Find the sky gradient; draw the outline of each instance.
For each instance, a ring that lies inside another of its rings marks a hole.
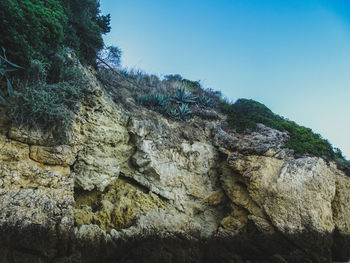
[[[124,67],[140,69],[160,76],[168,74],[180,74],[184,77],[193,80],[200,80],[204,87],[222,91],[226,96],[234,101],[239,98],[251,98],[264,104],[274,112],[295,121],[301,125],[309,127],[330,141],[335,147],[339,147],[348,158],[350,158],[350,102],[350,1],[346,0],[248,0],[187,0],[169,1],[149,0],[145,1],[137,0],[100,0],[103,14],[110,13],[112,30],[105,38],[106,44],[115,44],[123,50],[122,63]]]

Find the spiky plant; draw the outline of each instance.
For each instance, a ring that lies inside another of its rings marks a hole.
[[[181,104],[181,107],[179,104],[178,108],[172,109],[168,112],[168,115],[172,118],[176,120],[185,121],[189,119],[192,114],[192,110],[189,108],[188,104]]]
[[[214,100],[211,98],[204,95],[200,96],[197,99],[198,104],[201,105],[205,107],[214,107],[215,105],[215,100]]]
[[[0,55],[0,78],[1,82],[4,78],[6,83],[8,96],[11,97],[13,96],[13,88],[11,83],[7,75],[8,72],[17,71],[15,70],[21,69],[23,68],[9,61],[6,56],[6,52],[5,48],[2,48],[3,54],[4,55]],[[5,103],[7,102],[6,96],[4,92],[0,88],[0,100]]]
[[[179,112],[179,118],[182,120],[186,120],[192,115],[192,111],[189,107],[188,104],[181,104],[181,107],[180,105],[178,110]]]
[[[178,119],[179,115],[179,113],[177,109],[175,108],[171,108],[173,109],[169,109],[169,111],[167,113],[169,117],[175,119],[175,120]]]
[[[194,103],[195,101],[195,96],[194,98],[190,92],[186,92],[185,88],[178,87],[176,92],[174,96],[171,98],[174,102],[179,104],[190,103]]]
[[[163,108],[167,106],[169,101],[169,96],[165,94],[157,93],[153,93],[155,94],[147,95],[143,95],[139,97],[137,97],[137,101],[142,104],[144,105],[153,107],[158,108]]]
[[[155,93],[154,95],[153,93],[153,105],[156,107],[163,107],[167,105],[169,101],[169,99],[168,95],[159,93]]]

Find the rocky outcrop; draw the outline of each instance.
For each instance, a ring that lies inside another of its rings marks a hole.
[[[171,121],[158,114],[137,105],[131,96],[125,98],[127,105],[114,102],[112,97],[90,76],[95,88],[83,102],[79,115],[66,142],[57,144],[53,133],[44,133],[10,126],[3,117],[0,126],[0,252],[0,262],[263,262],[328,262],[348,259],[350,248],[350,179],[334,166],[319,158],[311,157],[294,158],[291,150],[283,147],[289,135],[260,125],[258,131],[248,134],[240,134],[223,129],[223,116],[218,115],[214,121],[197,117],[186,123]],[[127,90],[121,90],[120,94],[128,94]]]

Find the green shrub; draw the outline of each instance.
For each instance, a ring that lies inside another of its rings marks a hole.
[[[251,130],[256,128],[256,123],[262,123],[267,125],[271,127],[276,118],[272,111],[262,104],[252,100],[243,99],[239,99],[233,105],[225,104],[223,106],[223,110],[227,115],[227,120],[229,124],[239,132],[243,132],[245,130]]]
[[[100,15],[100,5],[98,0],[61,0],[62,4],[64,7],[68,22],[65,28],[65,33],[64,44],[73,49],[82,63],[92,65],[96,64],[97,53],[102,49],[104,45],[102,35],[108,33],[110,30],[110,15]]]
[[[301,126],[280,116],[275,114],[264,105],[253,100],[243,99],[239,99],[233,104],[223,103],[222,108],[223,112],[227,114],[227,121],[231,127],[235,129],[239,132],[242,132],[246,130],[254,130],[259,122],[267,126],[283,131],[288,131],[290,138],[286,145],[289,148],[293,149],[298,154],[309,154],[331,160],[334,160],[335,154],[331,145],[328,141],[324,139],[318,134],[313,133],[311,129]]]
[[[10,115],[15,123],[26,126],[38,126],[41,128],[46,128],[53,127],[57,125],[67,127],[73,119],[73,114],[71,110],[81,98],[81,93],[67,82],[60,82],[62,83],[54,84],[38,83],[34,86],[24,86],[20,88],[20,94],[13,106]]]
[[[34,59],[30,61],[29,66],[26,70],[26,76],[25,78],[27,82],[32,83],[41,82],[45,82],[48,74],[48,64],[46,63],[41,62],[40,60]]]
[[[7,48],[9,59],[16,62],[18,64],[28,66],[30,59],[37,59],[48,62],[51,55],[55,54],[63,42],[64,38],[64,30],[67,20],[61,1],[55,0],[48,0],[44,1],[36,0],[2,0],[0,3],[0,17],[1,21],[0,26],[1,35],[0,42],[0,46]]]
[[[110,31],[110,15],[104,16],[100,14],[99,0],[0,0],[0,28],[1,32],[0,45],[7,49],[9,60],[4,56],[0,56],[0,68],[1,78],[5,80],[6,93],[0,89],[0,101],[7,101],[3,106],[14,123],[29,127],[38,127],[44,129],[55,129],[63,131],[72,124],[75,116],[74,112],[79,108],[80,102],[87,92],[87,84],[79,67],[79,59],[71,59],[76,55],[83,64],[96,65],[97,52],[103,48],[102,35]],[[6,73],[20,67],[15,64],[22,65],[25,69],[15,79],[18,83],[14,92]],[[117,52],[115,47],[110,51]]]
[[[36,61],[31,63],[35,68],[28,70],[37,73],[33,77],[33,81],[19,84],[15,97],[10,104],[6,106],[9,116],[14,123],[21,126],[40,128],[44,130],[50,129],[55,127],[64,131],[71,125],[75,115],[74,114],[79,107],[81,101],[87,92],[87,82],[82,72],[73,59],[67,54],[64,61],[63,60],[59,66],[60,69],[58,82],[50,84],[46,83],[45,66]]]
[[[189,91],[194,92],[197,90],[201,88],[201,85],[199,81],[192,81],[187,79],[183,79],[182,82]]]
[[[109,15],[106,16],[100,15],[99,5],[99,1],[95,0],[7,0],[0,0],[0,33],[1,31],[0,46],[7,48],[9,59],[20,65],[27,67],[30,61],[35,59],[48,64],[50,69],[52,62],[52,58],[64,45],[73,49],[83,63],[95,65],[97,52],[103,48],[103,42],[102,35],[110,31],[110,19]]]
[[[335,162],[337,165],[338,169],[342,170],[343,171],[348,175],[350,176],[350,161],[344,159],[344,157],[337,157],[335,158]]]

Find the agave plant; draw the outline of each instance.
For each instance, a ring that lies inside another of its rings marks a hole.
[[[171,109],[167,112],[168,116],[174,119],[178,119],[179,115],[179,113],[177,109],[176,108],[172,108],[174,109]]]
[[[179,107],[178,112],[179,110],[179,115],[180,119],[185,120],[192,114],[192,110],[189,108],[188,104],[183,104],[180,106]]]
[[[167,105],[169,100],[169,99],[168,95],[159,93],[156,93],[152,95],[153,105],[153,106],[158,107],[163,107]]]
[[[195,101],[195,97],[192,97],[191,93],[189,91],[188,94],[185,90],[185,88],[177,88],[177,90],[175,94],[172,98],[172,101],[179,104],[190,103],[194,103]]]
[[[7,88],[7,92],[10,97],[14,96],[13,95],[13,88],[11,83],[7,75],[8,72],[11,72],[20,69],[22,69],[23,68],[9,61],[6,56],[6,50],[3,48],[2,47],[3,55],[0,55],[0,78],[1,82],[4,78],[6,83]],[[3,91],[3,90],[0,89],[0,99],[2,102],[6,102],[6,96]]]
[[[137,98],[137,101],[142,104],[144,105],[151,106],[157,108],[165,108],[168,104],[169,100],[169,96],[165,94],[157,93],[153,93],[155,94],[147,95],[143,95]]]
[[[204,95],[197,97],[197,102],[201,105],[205,107],[214,107],[215,105],[215,101],[211,98]]]
[[[181,104],[181,106],[177,106],[179,107],[177,109],[173,109],[168,112],[168,115],[172,118],[178,120],[185,121],[191,116],[192,112],[193,111],[189,108],[188,104]]]

